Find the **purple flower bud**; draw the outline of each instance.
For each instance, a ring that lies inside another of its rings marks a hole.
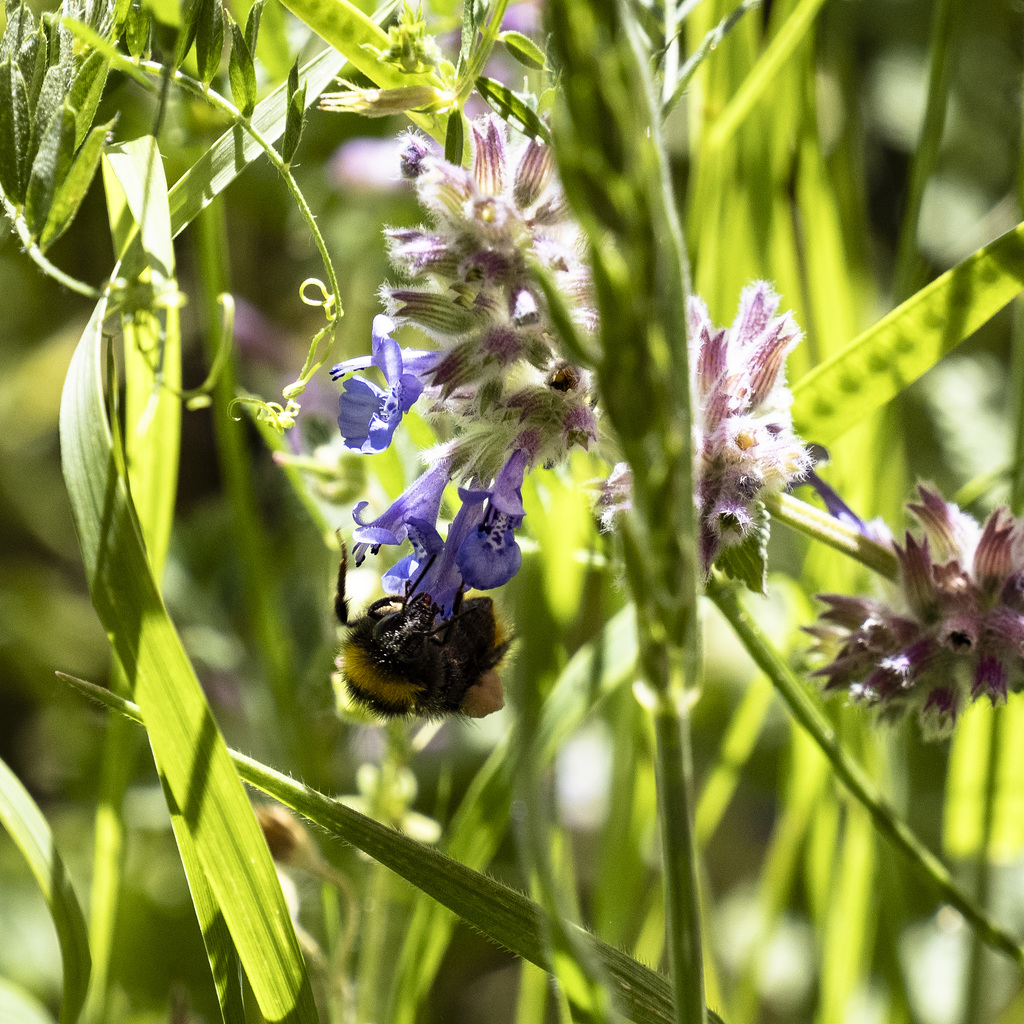
[[[411,133],[406,136],[399,153],[399,166],[402,177],[410,180],[418,177],[423,172],[425,163],[435,152],[433,146],[422,135]]]

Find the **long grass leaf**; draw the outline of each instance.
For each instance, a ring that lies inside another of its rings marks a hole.
[[[708,138],[708,146],[717,153],[735,132],[765,93],[775,76],[785,65],[808,32],[824,0],[801,0],[783,24],[713,126]]]
[[[551,972],[544,939],[545,915],[539,906],[516,891],[460,863],[237,751],[228,751],[242,779],[394,871],[485,934],[519,956]],[[640,1022],[669,1022],[674,1020],[668,979],[574,925],[567,925],[578,932],[581,941],[590,944],[602,964],[631,1019]],[[109,708],[142,724],[142,709],[103,688],[61,673],[61,678]],[[719,1015],[707,1010],[709,1024],[723,1024]]]
[[[0,821],[11,836],[33,874],[45,899],[55,926],[62,954],[64,987],[59,1024],[71,1024],[78,1019],[87,993],[91,962],[85,919],[64,864],[57,850],[49,827],[42,813],[27,791],[5,762],[0,759]]]
[[[831,442],[855,423],[883,406],[997,313],[1024,289],[1024,224],[1019,225],[936,279],[795,384],[793,414],[798,431],[805,437],[823,443]]]
[[[142,710],[157,765],[193,839],[198,857],[264,1015],[270,1021],[312,1022],[317,1020],[308,977],[269,853],[212,714],[153,580],[137,519],[116,461],[103,400],[100,354],[106,299],[99,302],[72,360],[62,400],[60,424],[63,469],[95,607],[125,671],[134,697]]]

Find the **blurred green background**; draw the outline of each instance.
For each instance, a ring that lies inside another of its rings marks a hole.
[[[962,1019],[970,938],[955,912],[941,908],[848,806],[805,741],[796,735],[724,625],[708,613],[706,677],[694,718],[696,770],[708,823],[716,821],[707,781],[729,777],[721,745],[740,702],[763,725],[705,853],[711,1005],[737,1009],[727,1020],[951,1023]],[[315,524],[248,418],[234,425],[246,456],[261,553],[246,547],[228,499],[209,410],[185,412],[177,512],[163,592],[229,744],[334,795],[360,793],[360,767],[386,756],[383,730],[339,720],[330,678],[337,639],[330,606],[337,557],[323,534],[351,527],[350,506],[365,496],[378,509],[416,473],[416,426],[379,459],[343,456],[334,434],[337,389],[323,372],[302,397],[303,413],[285,445],[325,470],[302,478],[325,521]],[[54,677],[56,669],[103,684],[109,671],[108,644],[90,605],[60,471],[57,424],[61,384],[91,306],[42,277],[8,232],[0,242],[0,750],[44,810],[83,902],[89,890],[93,827],[106,717]],[[850,337],[891,307],[902,212],[926,98],[934,5],[920,0],[833,0],[823,6],[808,44],[819,156],[835,188],[835,218],[846,247],[849,276],[833,299],[849,311]],[[580,918],[604,937],[656,960],[660,953],[650,738],[625,685],[560,749],[548,781],[553,829],[578,888]],[[972,509],[981,515],[1006,495],[1003,470],[1014,447],[1010,363],[1015,314],[1005,311],[916,385],[859,438],[833,454],[856,511],[900,525],[899,510],[914,477],[934,480],[948,495],[982,477]],[[1021,4],[986,0],[954,6],[950,96],[941,147],[923,198],[917,241],[924,260],[914,279],[946,269],[1020,220]],[[505,675],[511,704],[526,686],[547,692],[572,656],[622,605],[612,540],[597,533],[584,486],[608,470],[595,456],[580,456],[566,471],[535,473],[525,489],[527,552],[523,571],[497,598],[519,639]],[[158,780],[140,732],[128,762],[126,874],[112,961],[110,1021],[216,1020],[218,1009]],[[404,124],[312,112],[295,172],[331,249],[346,308],[331,362],[367,351],[377,288],[389,275],[380,229],[421,221],[413,196],[388,167],[388,144]],[[297,300],[299,284],[322,270],[302,222],[273,170],[258,160],[224,195],[239,384],[271,401],[299,371],[318,316]],[[925,746],[913,728],[870,734],[860,710],[831,707],[845,740],[872,768],[928,845],[942,849],[948,746]],[[527,1004],[516,960],[460,924],[421,1014],[426,1022],[513,1021]],[[57,1010],[61,960],[46,909],[13,843],[0,834],[0,973]],[[411,761],[415,811],[445,824],[509,725],[507,711],[477,723],[447,723]],[[813,607],[798,581],[821,587],[828,570],[805,562],[805,542],[777,527],[773,538],[773,597],[761,609],[776,641],[800,660]],[[780,274],[768,240],[758,259],[710,250],[703,227],[692,236],[698,284],[719,322],[730,322],[740,287],[757,274]],[[98,284],[113,263],[102,190],[97,180],[76,223],[49,255],[73,275]],[[177,242],[187,387],[204,379],[209,326],[192,227]],[[171,93],[161,138],[169,182],[224,128],[203,106]],[[1012,835],[1000,854],[991,906],[1006,925],[1024,927],[1024,861]],[[112,73],[99,120],[120,111],[119,139],[150,131],[157,111],[130,81]],[[1024,1021],[1019,976],[997,957],[986,958],[984,1020]],[[810,338],[792,360],[792,377],[828,347],[805,277],[798,272],[779,286]],[[673,164],[693,225],[695,104],[684,103],[668,122]],[[293,872],[302,923],[318,946],[329,945],[339,907],[307,873]],[[817,224],[794,198],[808,166],[794,137],[766,140],[788,153],[791,229],[806,264]],[[373,892],[385,905],[389,962],[401,947],[413,890],[393,879]],[[373,883],[371,865],[348,848],[328,843],[322,852],[363,896]],[[768,4],[710,58],[727,67],[775,13]],[[512,827],[489,870],[498,877],[528,889]],[[370,562],[349,583],[357,602],[374,596],[375,569]],[[275,623],[270,647],[253,622],[266,613]],[[459,14],[441,3],[435,13],[452,27]],[[381,149],[350,148],[369,131]],[[524,7],[517,16],[538,26],[538,11]]]

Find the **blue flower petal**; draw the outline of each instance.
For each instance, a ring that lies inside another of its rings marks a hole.
[[[378,412],[383,391],[364,378],[356,376],[347,380],[339,397],[339,415],[337,420],[345,445],[350,448],[361,450],[366,442],[371,421]]]
[[[487,523],[483,523],[461,543],[456,556],[456,562],[467,585],[473,588],[483,590],[496,588],[508,582],[519,570],[522,560],[522,553],[515,539],[514,529],[521,517],[511,517],[499,512]]]

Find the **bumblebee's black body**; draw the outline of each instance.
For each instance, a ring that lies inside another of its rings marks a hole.
[[[352,698],[385,719],[413,714],[434,717],[460,714],[467,691],[498,665],[511,643],[496,620],[492,599],[483,596],[463,601],[451,618],[435,626],[438,610],[429,594],[416,592],[407,597],[386,597],[373,603],[362,617],[350,622],[345,594],[346,559],[343,555],[339,570],[335,611],[340,622],[349,627],[338,663]]]

